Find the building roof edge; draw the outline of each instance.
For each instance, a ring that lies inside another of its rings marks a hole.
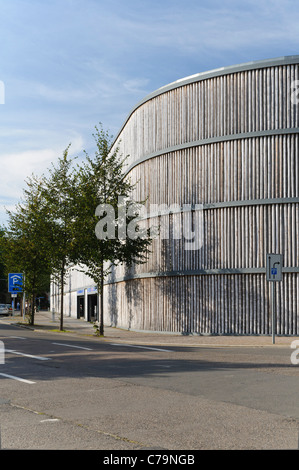
[[[253,61],[219,68],[194,74],[175,81],[163,86],[148,94],[134,106],[128,115],[114,140],[113,145],[117,142],[119,136],[132,114],[141,106],[148,101],[162,94],[177,88],[193,83],[215,77],[245,71],[254,70],[262,68],[273,67],[283,65],[299,64],[299,55],[291,55],[289,56],[283,56],[275,58]]]

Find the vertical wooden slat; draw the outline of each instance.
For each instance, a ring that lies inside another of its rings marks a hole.
[[[132,196],[140,201],[148,197],[147,208],[152,204],[214,203],[299,197],[299,134],[275,135],[275,130],[290,129],[299,126],[299,110],[289,100],[291,81],[299,79],[298,65],[282,65],[220,75],[171,89],[146,101],[132,113],[120,134],[120,154],[129,155],[129,165],[157,151],[163,154],[137,165],[130,172],[131,181],[137,184]],[[264,274],[237,273],[233,274],[210,272],[203,274],[164,278],[143,278],[142,274],[170,271],[176,269],[180,271],[255,268],[265,267],[265,253],[275,251],[283,253],[286,267],[299,267],[299,203],[267,204],[262,202],[253,206],[211,208],[204,210],[204,246],[196,252],[185,252],[181,240],[156,240],[153,244],[153,252],[146,263],[135,268],[141,279],[116,283],[118,324],[125,327],[131,322],[133,328],[173,331],[178,331],[182,328],[199,333],[228,334],[271,334],[271,325],[269,314],[269,293]],[[283,275],[283,281],[278,287],[276,300],[281,334],[299,334],[299,273],[291,273]],[[227,141],[206,143],[194,146],[194,140],[233,135],[238,138]],[[239,139],[238,133],[263,131],[273,131],[269,136],[252,135]],[[125,273],[125,268],[121,266],[115,270],[115,278],[121,278]],[[171,215],[167,220],[176,225],[182,215]],[[185,143],[187,147],[174,151],[168,148]],[[109,303],[107,303],[106,321],[109,321]],[[106,286],[105,291],[112,293],[111,286]]]

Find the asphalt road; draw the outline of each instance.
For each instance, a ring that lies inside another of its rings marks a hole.
[[[5,363],[0,365],[0,425],[2,449],[97,450],[152,450],[162,452],[167,450],[238,449],[298,449],[299,403],[298,395],[299,381],[299,365],[292,364],[290,358],[292,350],[288,347],[254,347],[162,346],[156,344],[131,345],[109,340],[78,337],[61,333],[37,332],[2,323],[0,327],[0,338],[5,349]]]

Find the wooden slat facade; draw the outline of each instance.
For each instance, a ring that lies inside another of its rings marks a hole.
[[[128,155],[128,175],[134,183],[138,181],[133,197],[139,200],[147,199],[147,210],[153,204],[179,204],[203,204],[203,245],[199,250],[189,251],[184,250],[184,240],[154,240],[151,254],[147,262],[127,272],[124,267],[116,268],[105,287],[105,322],[122,327],[156,331],[191,332],[201,334],[270,334],[272,329],[269,302],[270,287],[265,275],[266,253],[282,253],[284,257],[283,281],[277,284],[276,295],[277,317],[277,333],[284,335],[299,335],[299,106],[291,102],[292,83],[299,78],[299,61],[283,59],[272,64],[268,62],[237,68],[232,72],[224,70],[208,77],[201,75],[159,90],[134,109],[120,132],[116,141],[123,155]],[[185,215],[181,212],[165,216],[148,218],[142,224],[156,225],[166,216],[170,229],[176,227]]]

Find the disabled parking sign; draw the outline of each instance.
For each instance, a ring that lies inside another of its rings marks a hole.
[[[282,281],[282,276],[283,258],[281,254],[267,254],[267,260],[266,273],[267,281],[277,282]]]
[[[15,294],[21,292],[23,292],[23,273],[9,273],[8,276],[8,292]]]

